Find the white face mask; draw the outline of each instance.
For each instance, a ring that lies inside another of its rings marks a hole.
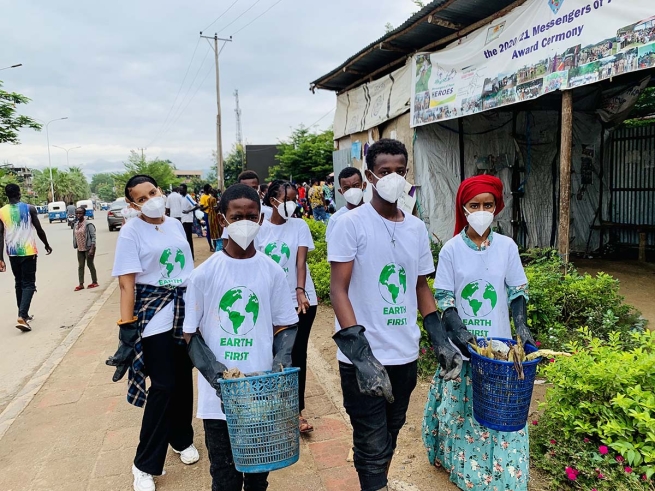
[[[371,172],[372,175],[379,179],[377,183],[373,185],[382,199],[390,203],[396,203],[403,194],[406,186],[406,181],[404,177],[394,172],[380,178]]]
[[[279,204],[277,206],[278,213],[280,214],[283,219],[287,220],[292,217],[296,209],[296,203],[293,201],[287,201],[283,203],[276,199]]]
[[[253,241],[259,232],[260,226],[258,223],[250,220],[241,220],[230,223],[228,222],[227,232],[229,237],[235,242],[245,251]]]
[[[362,202],[363,196],[363,190],[359,188],[351,188],[346,191],[343,194],[344,199],[350,204],[354,206],[358,206]]]
[[[156,219],[164,216],[165,212],[166,202],[162,196],[156,196],[149,199],[142,205],[137,205],[141,210],[142,214],[150,218]]]
[[[484,211],[469,212],[465,207],[465,213],[468,213],[466,217],[469,224],[478,234],[478,235],[483,236],[492,223],[494,219],[494,212]]]

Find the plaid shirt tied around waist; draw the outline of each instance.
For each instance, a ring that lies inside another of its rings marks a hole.
[[[178,344],[182,345],[186,342],[183,337],[183,326],[185,302],[183,296],[187,287],[171,288],[137,284],[136,289],[135,312],[141,335],[149,322],[158,312],[172,301],[173,305],[174,317],[172,335]],[[136,355],[128,371],[128,384],[127,401],[138,407],[145,406],[147,396],[146,383],[147,374],[143,354],[142,338],[140,336],[135,345],[135,351]]]

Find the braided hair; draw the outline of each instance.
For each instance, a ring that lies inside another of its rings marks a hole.
[[[282,187],[284,190],[284,199],[279,201],[285,202],[287,199],[287,190],[290,188],[297,191],[296,187],[288,181],[277,179],[271,182],[265,195],[263,199],[263,204],[269,207],[273,207],[271,203],[271,199],[276,199],[280,193]]]

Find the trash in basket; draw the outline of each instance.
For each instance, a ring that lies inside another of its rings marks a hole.
[[[506,432],[513,432],[523,429],[527,421],[537,368],[540,358],[522,363],[524,378],[520,379],[513,362],[496,360],[481,356],[469,345],[471,360],[473,395],[473,416],[479,424],[494,430]],[[513,339],[495,338],[493,342],[499,341],[508,346],[516,344]],[[487,340],[483,338],[477,338],[478,346],[483,347],[487,346]],[[525,348],[526,353],[536,352],[536,348],[528,344]]]
[[[266,372],[262,375],[220,381],[221,393],[235,466],[239,472],[250,473],[268,472],[290,466],[299,460],[298,390],[298,376],[299,368],[287,368],[282,372]]]

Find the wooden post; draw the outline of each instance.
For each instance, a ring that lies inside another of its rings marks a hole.
[[[459,150],[460,177],[461,181],[465,180],[465,167],[464,144],[464,137],[463,118],[461,117],[457,119],[458,123]]]
[[[559,253],[565,265],[569,263],[570,211],[571,183],[571,165],[572,133],[573,113],[572,92],[569,90],[562,92],[561,142],[560,145],[560,171],[559,176],[560,182],[558,244]]]
[[[646,252],[647,236],[646,232],[641,232],[640,230],[639,235],[639,253],[638,260],[641,262],[646,262]]]

